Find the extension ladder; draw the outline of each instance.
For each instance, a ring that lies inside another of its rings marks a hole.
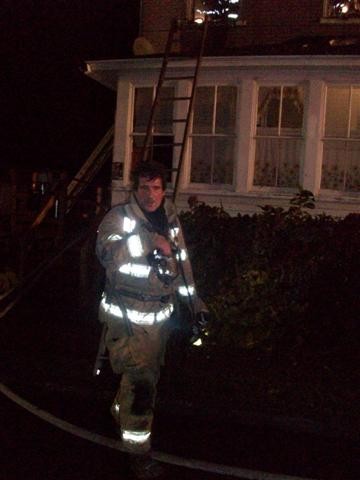
[[[105,163],[110,158],[113,146],[114,127],[112,126],[107,132],[71,181],[66,188],[66,213],[68,213],[77,200]],[[54,207],[55,201],[55,194],[52,194],[33,222],[31,228],[38,226],[46,217],[49,211]]]
[[[145,161],[149,160],[152,147],[166,147],[181,148],[178,157],[177,167],[170,170],[175,173],[175,178],[173,194],[173,200],[175,201],[185,153],[186,144],[189,132],[195,93],[201,61],[203,56],[208,26],[208,18],[206,17],[202,26],[199,47],[193,72],[189,75],[169,75],[168,70],[175,44],[179,41],[177,36],[181,31],[183,25],[177,20],[173,20],[169,31],[157,84],[155,95],[150,112],[144,141],[141,153],[141,159]],[[114,127],[112,126],[68,185],[66,191],[67,202],[66,213],[68,213],[78,198],[109,158],[113,147]],[[154,128],[154,122],[160,103],[165,101],[184,102],[187,106],[184,118],[172,118],[173,125],[184,124],[180,142],[154,144],[153,140]],[[191,83],[190,94],[186,96],[180,96],[168,97],[161,94],[161,89],[167,86],[169,82],[179,81],[188,79]],[[51,195],[46,203],[33,222],[31,229],[41,224],[55,204],[55,195]]]
[[[153,147],[171,147],[180,149],[178,157],[177,168],[172,169],[175,173],[175,178],[173,194],[173,201],[175,201],[178,189],[181,172],[186,149],[186,145],[190,128],[191,116],[193,108],[196,88],[197,84],[199,71],[204,51],[208,26],[208,17],[206,17],[202,27],[200,45],[197,55],[193,72],[189,75],[174,75],[168,74],[168,70],[171,65],[171,58],[174,51],[174,46],[178,41],[177,35],[182,27],[178,20],[173,20],[168,36],[162,63],[159,75],[154,98],[149,117],[144,141],[141,154],[141,159],[145,162],[149,160]],[[159,108],[162,102],[170,102],[185,102],[186,108],[183,109],[186,113],[183,118],[172,118],[173,125],[178,124],[183,124],[183,130],[181,136],[181,141],[177,142],[157,144],[153,142],[154,130],[154,121]],[[170,82],[179,81],[188,79],[191,83],[190,94],[187,96],[170,96],[162,95],[162,88],[168,86]]]

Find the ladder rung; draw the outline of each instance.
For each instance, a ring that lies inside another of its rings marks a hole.
[[[169,143],[157,144],[153,144],[152,147],[165,147],[169,146],[178,147],[183,145],[183,143],[179,143],[181,142],[177,143]],[[149,146],[148,148],[150,148]]]
[[[190,97],[160,97],[161,102],[162,101],[166,100],[164,101],[171,101],[169,100],[177,101],[188,100],[188,101],[192,98]]]
[[[186,80],[193,79],[196,77],[194,76],[171,76],[167,77],[164,77],[163,81],[168,80]]]
[[[187,120],[186,118],[183,118],[179,119],[173,119],[174,124],[175,123],[179,123],[186,122]]]

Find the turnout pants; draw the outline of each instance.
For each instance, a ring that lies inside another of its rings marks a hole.
[[[106,344],[112,369],[117,374],[121,374],[120,385],[111,408],[111,412],[121,432],[122,440],[129,451],[136,453],[144,453],[150,449],[150,440],[156,394],[156,387],[160,373],[160,368],[164,361],[166,345],[170,330],[167,326],[167,321],[152,325],[140,326],[136,324],[132,324],[133,335],[129,336],[122,320],[118,320],[115,324],[108,324],[108,329],[106,337]]]

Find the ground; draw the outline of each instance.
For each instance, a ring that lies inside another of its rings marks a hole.
[[[178,337],[174,337],[170,344],[167,367],[163,369],[157,406],[157,420],[154,427],[160,448],[166,447],[169,452],[187,455],[194,453],[198,458],[211,459],[224,463],[236,462],[241,457],[247,466],[255,466],[255,457],[263,460],[262,469],[274,469],[274,454],[265,445],[278,444],[277,456],[289,448],[298,452],[296,463],[289,452],[283,453],[282,464],[292,463],[286,467],[288,473],[303,474],[326,473],[326,480],[350,480],[359,478],[359,466],[356,459],[356,443],[359,439],[358,375],[347,345],[338,345],[338,356],[334,356],[334,349],[318,342],[307,345],[298,342],[297,346],[256,349],[224,348],[212,343],[203,348],[184,349]],[[85,301],[81,295],[77,265],[72,256],[65,261],[58,262],[27,291],[16,305],[1,321],[1,381],[41,408],[84,428],[107,435],[114,435],[113,425],[108,411],[118,379],[112,375],[106,362],[99,378],[93,377],[92,370],[101,329],[96,316],[98,288],[96,284]],[[183,441],[180,446],[175,432],[182,432]],[[196,449],[189,453],[189,448],[195,441]],[[235,427],[242,432],[240,439],[235,432]],[[218,448],[217,440],[221,438],[222,447]],[[172,428],[163,429],[171,423]]]

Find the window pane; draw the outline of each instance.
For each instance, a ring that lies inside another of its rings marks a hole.
[[[168,145],[174,141],[173,136],[167,136],[155,135],[153,138],[153,144],[157,145],[151,148],[148,154],[148,160],[154,160],[157,162],[162,164],[168,172],[166,175],[167,181],[171,181],[171,174],[173,154],[173,149],[172,145]],[[138,162],[142,160],[141,156],[142,154],[142,149],[145,138],[145,135],[134,135],[132,143],[132,166],[134,167]]]
[[[327,94],[325,128],[325,137],[347,137],[348,122],[349,116],[350,87],[328,87]]]
[[[132,167],[134,167],[141,159],[142,150],[144,139],[145,141],[145,136],[143,135],[137,135],[132,137]]]
[[[239,17],[241,13],[242,0],[231,0],[227,1],[221,0],[194,0],[194,17],[199,21],[204,19],[205,14],[207,14],[211,22],[225,22],[236,21]]]
[[[260,87],[258,97],[257,134],[261,133],[260,132],[270,128],[277,129],[279,122],[280,94],[280,87]]]
[[[158,163],[162,164],[167,171],[166,178],[168,182],[171,180],[171,173],[173,157],[173,146],[174,138],[173,136],[159,135],[154,135],[153,140],[152,159]]]
[[[280,140],[272,138],[259,138],[256,142],[255,171],[253,185],[270,186],[276,186],[277,170],[277,166],[279,155]]]
[[[282,108],[281,125],[282,129],[281,133],[289,135],[301,135],[302,131],[303,117],[303,89],[299,87],[284,87],[283,91]]]
[[[353,88],[352,91],[351,114],[351,126],[350,137],[355,138],[359,138],[360,136],[360,88]]]
[[[197,87],[194,104],[193,129],[193,133],[203,134],[206,133],[212,133],[213,125],[214,99],[215,87]]]
[[[360,192],[360,142],[338,141],[325,141],[324,148],[321,187],[327,189],[351,191],[356,192]]]
[[[302,150],[302,140],[298,139],[262,138],[258,138],[256,144],[255,170],[254,181],[254,185],[280,187],[297,187],[299,180],[299,168]]]
[[[215,154],[213,170],[213,174],[212,183],[217,184],[233,184],[233,164],[234,142],[233,138],[218,137],[214,139],[215,143]]]
[[[231,185],[233,182],[233,163],[234,141],[232,138],[217,137],[192,137],[192,157],[191,182],[213,184],[224,184]]]
[[[236,110],[237,88],[234,86],[220,86],[217,90],[216,118],[216,126],[215,133],[233,133],[235,128]]]
[[[322,171],[321,188],[339,190],[343,190],[344,184],[345,171],[347,143],[346,141],[326,141],[324,144],[323,158]]]
[[[148,87],[142,88],[136,88],[135,91],[134,119],[134,132],[142,133],[146,132],[149,117],[152,103],[153,88]]]
[[[211,183],[211,169],[213,154],[213,143],[211,137],[192,137],[192,151],[191,174],[191,182],[200,183]]]
[[[172,133],[173,129],[173,109],[174,103],[173,99],[174,95],[174,87],[163,87],[160,92],[159,102],[157,107],[155,116],[154,121],[154,129],[156,133]],[[165,98],[167,100],[160,100]]]
[[[193,16],[193,20],[198,23],[202,23],[204,20],[205,15],[204,10],[203,1],[201,0],[194,0]]]
[[[345,187],[346,191],[360,192],[360,142],[349,142],[348,150],[347,165]]]
[[[302,140],[298,139],[282,139],[280,142],[280,152],[278,173],[277,184],[276,186],[282,187],[295,188],[299,185],[299,169],[300,161],[302,150]]]

